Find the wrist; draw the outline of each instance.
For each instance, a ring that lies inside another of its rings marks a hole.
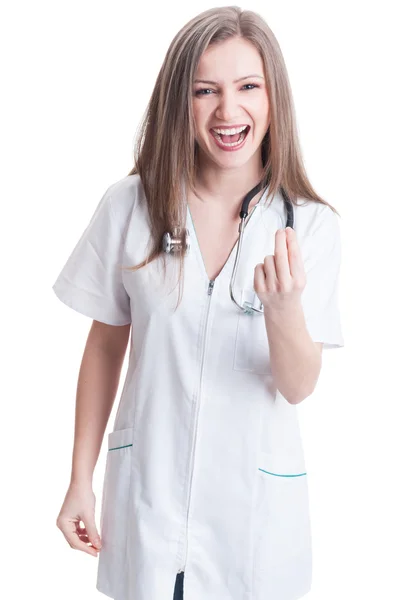
[[[287,303],[281,304],[278,306],[264,307],[264,318],[268,321],[276,323],[286,324],[288,322],[292,322],[296,323],[300,322],[304,322],[304,314],[300,298],[299,300],[294,300]]]
[[[70,480],[70,487],[89,488],[91,489],[93,484],[93,477],[89,475],[78,474],[72,474]]]

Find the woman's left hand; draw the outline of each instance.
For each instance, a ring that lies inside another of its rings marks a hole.
[[[254,290],[264,306],[264,315],[268,311],[285,311],[300,304],[300,298],[306,284],[306,278],[303,261],[297,239],[295,230],[289,227],[275,231],[275,255],[266,256],[263,263],[256,265],[254,272]]]

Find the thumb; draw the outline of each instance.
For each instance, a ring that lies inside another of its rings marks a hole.
[[[101,548],[101,541],[100,536],[97,530],[94,520],[90,520],[86,523],[85,523],[87,535],[91,544],[97,548]]]

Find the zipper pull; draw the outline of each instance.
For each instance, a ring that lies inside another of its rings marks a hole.
[[[212,279],[209,283],[208,290],[208,295],[210,296],[212,293],[214,286],[215,281],[213,280]]]

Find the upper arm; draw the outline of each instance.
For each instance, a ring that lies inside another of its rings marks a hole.
[[[119,326],[111,325],[95,320],[93,320],[89,335],[92,342],[96,344],[96,346],[110,353],[115,356],[124,356],[128,344],[130,332],[131,323]]]
[[[323,346],[323,342],[315,342],[315,344],[318,348],[321,355],[322,354]]]

